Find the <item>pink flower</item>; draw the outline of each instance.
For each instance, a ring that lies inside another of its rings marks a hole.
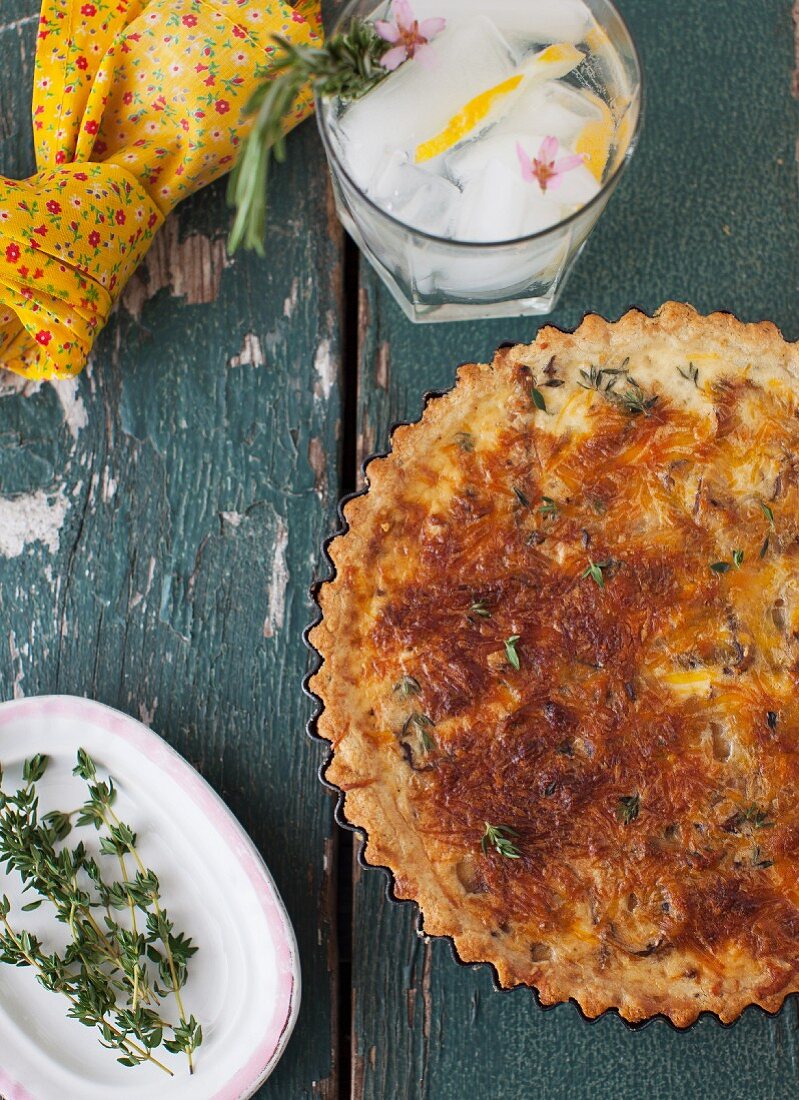
[[[182,20],[183,25],[189,28],[192,28],[196,26],[198,21],[196,15],[192,14],[187,14],[182,16]]]
[[[422,57],[431,39],[445,28],[446,20],[442,18],[430,18],[419,22],[414,16],[409,0],[394,0],[393,7],[395,22],[375,21],[375,28],[379,36],[392,45],[381,59],[381,65],[389,71],[397,69],[401,63],[414,57]]]
[[[546,192],[549,187],[553,189],[560,185],[563,174],[582,165],[585,159],[582,154],[569,155],[556,160],[559,144],[558,139],[551,135],[544,138],[536,156],[531,160],[521,144],[517,142],[517,152],[523,178],[528,183],[538,182],[542,192]]]

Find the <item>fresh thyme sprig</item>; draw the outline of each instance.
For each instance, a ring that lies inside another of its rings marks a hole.
[[[184,934],[176,934],[167,913],[161,908],[159,883],[155,873],[144,866],[137,852],[135,833],[118,818],[113,808],[117,791],[112,779],[99,780],[92,758],[81,749],[74,772],[86,781],[90,795],[80,808],[71,812],[55,811],[40,817],[36,785],[46,772],[48,758],[38,754],[23,765],[23,786],[12,795],[0,790],[0,859],[8,873],[17,872],[24,890],[39,896],[20,910],[27,913],[47,903],[56,921],[68,926],[71,939],[63,954],[46,951],[38,937],[16,927],[8,897],[0,898],[0,961],[17,966],[30,966],[45,989],[63,994],[69,1003],[67,1016],[98,1030],[101,1044],[117,1051],[120,1064],[132,1067],[148,1061],[172,1076],[172,1071],[152,1054],[159,1047],[187,1055],[189,1068],[193,1073],[193,1054],[202,1042],[202,1029],[193,1016],[186,1016],[180,991],[186,980],[188,961],[197,950]],[[91,824],[98,830],[100,853],[116,859],[122,878],[109,881],[82,840],[72,848],[62,844],[71,831]],[[180,1021],[176,1026],[164,1019],[162,1000],[174,994]],[[128,910],[130,927],[121,926],[114,915],[119,910]],[[137,865],[134,876],[128,874],[127,857]]]
[[[388,70],[379,63],[389,47],[369,22],[355,18],[347,32],[336,34],[320,47],[298,46],[279,36],[273,38],[284,52],[272,61],[269,78],[256,89],[244,110],[255,117],[253,127],[243,144],[229,181],[228,202],[237,209],[229,239],[231,254],[241,245],[263,256],[268,180],[272,159],[283,163],[286,155],[284,121],[304,87],[309,85],[322,96],[336,96],[345,101],[353,101],[363,96],[388,75]]]
[[[583,389],[595,390],[601,394],[609,401],[633,416],[641,415],[648,416],[659,400],[657,395],[647,396],[635,379],[631,377],[626,368],[628,359],[618,368],[598,368],[591,366],[589,370],[580,370],[582,380],[578,383]],[[622,378],[626,381],[627,389],[623,392],[618,392],[615,388]]]
[[[487,854],[489,844],[493,847],[499,855],[509,859],[521,859],[521,853],[518,847],[508,838],[519,836],[518,832],[507,825],[492,825],[486,821],[483,835],[481,839],[481,846],[483,854]]]

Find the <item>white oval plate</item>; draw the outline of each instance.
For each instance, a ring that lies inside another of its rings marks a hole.
[[[149,1064],[130,1069],[116,1064],[116,1053],[102,1048],[95,1031],[65,1017],[66,999],[39,986],[32,971],[0,964],[0,1095],[7,1100],[242,1100],[256,1091],[274,1067],[289,1038],[299,1009],[300,981],[296,941],[277,888],[255,847],[221,800],[190,765],[155,734],[132,718],[86,699],[52,696],[0,704],[0,760],[5,770],[5,791],[17,789],[23,760],[39,751],[52,758],[40,788],[41,814],[52,808],[71,809],[85,798],[85,784],[71,774],[78,747],[86,748],[102,772],[112,775],[119,789],[116,807],[119,816],[137,832],[142,860],[159,875],[164,905],[178,930],[190,936],[199,950],[189,965],[189,978],[183,993],[186,1009],[202,1023],[204,1040],[197,1054],[195,1075],[189,1077],[184,1056],[157,1053],[175,1072],[173,1079]],[[42,910],[23,915],[27,928],[52,940],[53,923]],[[18,914],[19,878],[0,869],[0,894],[6,893]]]

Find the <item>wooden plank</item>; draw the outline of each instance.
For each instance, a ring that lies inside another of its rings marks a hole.
[[[303,967],[304,1001],[295,1036],[260,1098],[337,1096],[336,1042],[335,847],[331,807],[316,778],[317,750],[302,734],[308,708],[300,687],[307,659],[299,637],[311,614],[307,591],[338,495],[340,393],[341,233],[331,214],[321,154],[313,124],[307,124],[290,140],[288,164],[275,173],[267,260],[225,255],[224,236],[230,219],[222,183],[189,200],[169,222],[146,270],[101,338],[88,373],[57,388],[2,379],[0,405],[0,698],[50,692],[85,693],[150,723],[197,766],[239,817],[273,870],[297,931]],[[0,33],[0,136],[3,171],[24,176],[32,170],[29,112],[35,0],[4,0]]]
[[[773,318],[790,338],[799,337],[799,306],[796,295],[799,258],[794,159],[796,109],[791,97],[793,55],[789,0],[730,0],[723,9],[679,0],[663,5],[629,0],[622,5],[642,50],[647,79],[647,115],[643,140],[631,169],[589,243],[551,321],[572,328],[589,309],[614,319],[633,303],[651,311],[669,296],[689,300],[701,309],[727,308],[747,319]],[[789,1100],[797,1089],[797,1014],[793,1003],[775,1021],[751,1011],[729,1031],[706,1019],[686,1035],[659,1021],[633,1034],[614,1016],[588,1026],[570,1005],[542,1012],[528,991],[495,992],[488,970],[457,967],[446,942],[424,943],[415,936],[416,910],[386,901],[382,872],[357,872],[354,894],[353,985],[354,989],[353,1098],[369,1100],[398,1096],[453,1100],[473,1095],[502,1100],[539,1096],[552,1100],[638,1100],[643,1093],[658,1100],[710,1096],[742,1100]],[[407,323],[371,272],[363,269],[361,291],[359,441],[361,455],[384,448],[390,423],[418,416],[423,391],[450,386],[458,361],[488,358],[499,341],[533,339],[538,325],[527,319],[476,325],[414,327]]]

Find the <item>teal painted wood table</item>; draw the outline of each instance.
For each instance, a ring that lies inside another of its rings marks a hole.
[[[140,717],[184,753],[230,804],[270,864],[298,932],[305,1002],[285,1057],[258,1097],[458,1100],[476,1094],[491,1100],[672,1100],[691,1095],[743,1100],[793,1100],[799,1093],[799,1015],[792,1001],[775,1020],[751,1011],[728,1030],[707,1019],[685,1035],[658,1021],[635,1033],[611,1016],[588,1026],[570,1005],[543,1012],[527,990],[496,993],[488,971],[457,966],[447,945],[418,938],[415,909],[386,901],[384,874],[359,867],[352,838],[333,824],[333,802],[315,777],[323,753],[302,732],[311,710],[299,687],[309,661],[300,636],[312,613],[307,587],[324,569],[319,544],[334,529],[337,498],[358,485],[360,460],[386,444],[391,422],[419,415],[422,392],[450,384],[458,361],[486,358],[503,339],[532,340],[538,325],[529,320],[416,328],[407,323],[336,225],[317,134],[310,123],[291,137],[288,162],[273,178],[268,260],[225,253],[228,212],[221,184],[189,200],[166,225],[144,269],[135,277],[82,378],[53,387],[0,377],[0,697],[60,692],[88,695]],[[620,1],[642,51],[647,80],[645,130],[633,164],[579,263],[552,321],[573,327],[589,309],[614,319],[633,303],[651,311],[669,296],[776,322],[790,339],[799,338],[799,230],[796,201],[796,108],[791,93],[794,51],[790,0]],[[24,177],[33,167],[29,111],[37,0],[0,0],[0,172]]]

